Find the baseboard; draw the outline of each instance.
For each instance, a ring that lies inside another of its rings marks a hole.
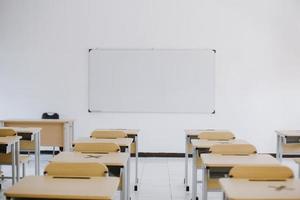
[[[176,157],[180,158],[181,157],[185,157],[185,154],[183,153],[175,153],[159,152],[139,152],[139,157],[171,157],[176,158]]]
[[[183,158],[185,157],[185,153],[166,152],[139,152],[139,157],[161,157],[178,158]],[[43,150],[42,149],[41,154],[49,155],[53,155],[53,151],[49,150]],[[287,158],[296,158],[300,156],[298,155],[285,155],[282,157]],[[271,156],[276,157],[276,154],[274,153],[269,153]],[[58,154],[59,152],[60,151],[55,151],[55,154]],[[136,155],[134,154],[130,155],[133,157]],[[192,156],[190,153],[189,155],[190,159]],[[24,152],[22,152],[22,154],[27,154]]]

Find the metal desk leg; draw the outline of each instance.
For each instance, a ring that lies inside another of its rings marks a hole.
[[[126,200],[126,167],[125,165],[122,169],[121,167],[120,174],[122,178],[122,186],[120,194],[120,200]]]
[[[35,143],[35,176],[39,176],[40,174],[40,132],[36,132],[38,133],[35,133],[34,137]]]
[[[207,193],[209,192],[207,192],[208,176],[208,170],[205,165],[204,167],[203,165],[203,171],[202,169],[203,173],[203,178],[202,193],[202,200],[207,200]]]
[[[13,186],[15,184],[16,176],[15,171],[16,173],[16,154],[15,143],[14,143],[10,145],[12,146],[11,147],[12,163],[12,182]]]
[[[130,198],[131,191],[130,182],[130,166],[131,168],[130,163],[131,158],[129,157],[127,164],[127,200],[130,200],[131,196]]]
[[[283,136],[281,136],[280,139],[280,145],[279,148],[280,146],[279,150],[280,160],[281,162],[283,158],[283,145],[286,144],[286,138]]]
[[[135,139],[136,146],[135,159],[136,159],[135,166],[136,164],[135,169],[135,182],[134,191],[137,191],[138,189],[138,158],[139,160],[138,153],[138,137],[136,134]]]
[[[277,138],[276,153],[276,158],[277,158],[280,163],[281,161],[280,149],[281,143],[281,136],[277,134]]]
[[[197,163],[196,165],[197,159],[197,149],[193,147],[193,155],[192,160],[193,158],[192,167],[192,200],[196,200],[197,196]]]
[[[64,123],[64,134],[63,138],[64,140],[63,147],[65,152],[69,152],[71,147],[70,144],[70,126],[69,122],[65,122],[67,123]]]
[[[17,141],[15,144],[15,156],[16,172],[17,183],[20,179],[20,158],[19,154],[20,150],[20,141]]]
[[[130,194],[131,189],[130,184],[130,166],[131,168],[130,164],[131,156],[130,158],[131,152],[130,146],[129,145],[126,149],[126,151],[129,155],[128,162],[127,160],[126,173],[126,200],[130,200],[130,195],[131,193]]]
[[[185,140],[185,175],[184,182],[186,189],[186,191],[189,191],[188,178],[188,155],[189,157],[188,153],[189,153],[188,151],[189,137],[190,136],[186,135]]]
[[[298,177],[300,180],[300,164],[298,164]]]

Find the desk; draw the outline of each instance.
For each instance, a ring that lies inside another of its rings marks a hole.
[[[99,130],[121,130],[125,132],[127,134],[128,138],[133,138],[133,143],[131,145],[131,153],[134,153],[135,155],[135,183],[134,190],[137,191],[138,189],[138,157],[139,159],[138,150],[138,137],[140,130],[138,129],[96,129]]]
[[[250,200],[248,199],[255,200],[300,200],[300,179],[291,179],[284,181],[250,181],[246,179],[239,179],[221,178],[220,181],[221,186],[227,198],[227,199],[242,200]],[[273,187],[279,187],[284,185],[286,188],[281,190],[277,190]]]
[[[129,162],[130,164],[129,154],[127,153],[119,153],[97,154],[92,154],[86,153],[88,154],[77,152],[62,152],[52,158],[51,162],[81,162],[88,163],[95,162],[105,164],[108,168],[112,166],[116,166],[119,167],[124,170],[122,174],[121,172],[122,178],[122,199],[126,199],[129,200],[130,196],[130,178],[129,180],[130,174],[130,168]]]
[[[19,169],[19,148],[21,136],[8,136],[6,137],[0,137],[0,152],[3,153],[11,153],[12,157],[12,184],[15,184],[16,181],[19,181],[20,176]]]
[[[45,119],[31,120],[29,119],[11,119],[7,120],[1,120],[0,122],[0,126],[11,127],[34,127],[41,128],[41,146],[52,146],[63,147],[65,152],[66,151],[70,151],[72,147],[73,136],[74,134],[73,120],[67,120]]]
[[[224,130],[210,129],[186,129],[185,131],[184,129],[185,135],[185,175],[184,182],[186,190],[187,191],[189,191],[188,174],[188,162],[189,154],[192,154],[192,145],[191,140],[194,139],[198,139],[198,135],[203,131],[222,131]]]
[[[21,142],[22,143],[22,141],[34,141],[35,155],[35,174],[36,176],[40,175],[40,136],[41,128],[27,128],[9,127],[2,127],[1,129],[10,128],[8,129],[13,129],[17,134],[17,135],[22,137]],[[22,145],[21,146],[21,151],[22,149]]]
[[[300,158],[295,158],[294,160],[298,165],[298,176],[300,180]]]
[[[247,142],[243,140],[237,139],[233,140],[229,140],[225,141],[224,140],[220,141],[216,140],[208,140],[192,139],[191,142],[193,148],[193,152],[192,157],[193,155],[192,170],[192,194],[193,198],[196,198],[197,190],[197,157],[198,157],[200,153],[208,153],[210,147],[216,144],[247,144]]]
[[[91,177],[88,179],[81,179],[55,178],[51,176],[29,176],[24,178],[18,183],[7,190],[4,194],[7,199],[20,199],[24,198],[29,199],[79,199],[102,200],[111,200],[117,190],[119,182],[119,178],[115,177]]]
[[[295,154],[300,155],[300,130],[278,130],[274,132],[278,133],[277,134],[277,147],[276,156],[279,161],[282,161],[283,154]]]
[[[228,170],[233,167],[237,165],[245,165],[254,164],[252,165],[258,164],[256,165],[263,164],[279,164],[278,160],[270,155],[262,154],[240,155],[230,155],[210,154],[201,154],[201,156],[203,163],[203,175],[202,196],[202,200],[207,200],[207,196],[208,190],[207,186],[209,174],[209,170],[207,169],[218,168],[228,168]]]

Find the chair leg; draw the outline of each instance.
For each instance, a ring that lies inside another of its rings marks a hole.
[[[53,146],[53,156],[55,156],[55,146]]]
[[[23,179],[26,175],[26,172],[25,163],[23,163],[22,166],[22,177]]]
[[[227,200],[227,198],[225,194],[225,192],[221,192],[223,193],[222,197],[223,195],[223,200]]]

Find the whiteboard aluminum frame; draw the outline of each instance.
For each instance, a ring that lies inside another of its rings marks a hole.
[[[177,111],[172,112],[168,112],[148,111],[122,111],[96,110],[92,110],[90,107],[91,103],[90,102],[90,84],[91,86],[90,79],[90,52],[93,51],[97,50],[104,51],[118,51],[122,50],[127,51],[125,50],[136,51],[153,51],[157,50],[162,51],[181,51],[188,50],[186,51],[192,50],[196,50],[194,51],[201,50],[207,50],[211,51],[216,55],[217,52],[216,49],[206,48],[186,48],[180,49],[160,48],[91,48],[89,49],[88,50],[88,112],[91,113],[116,113],[131,114],[129,113],[140,114],[146,113],[153,114],[199,114],[212,115],[216,114],[216,108],[215,110],[216,102],[215,104],[216,100],[215,101],[216,96],[216,92],[215,88],[216,84],[216,76],[214,75],[214,80],[213,84],[214,88],[214,98],[213,103],[214,109],[210,112],[212,113],[202,112],[175,112]],[[216,58],[213,65],[214,69],[214,73],[215,75],[216,69]]]

